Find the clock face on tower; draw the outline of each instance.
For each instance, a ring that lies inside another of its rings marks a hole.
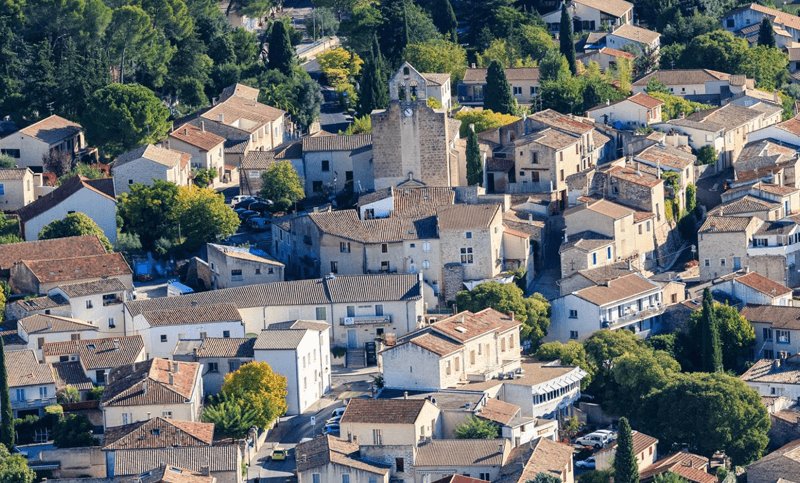
[[[406,108],[404,111],[404,115],[407,117],[411,117],[413,113],[413,110],[410,108]]]

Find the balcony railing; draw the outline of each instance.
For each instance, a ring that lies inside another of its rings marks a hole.
[[[601,327],[613,329],[626,325],[631,322],[642,320],[661,314],[664,310],[664,307],[660,304],[653,307],[621,316],[611,320],[605,319],[601,319]]]
[[[340,325],[348,326],[359,325],[387,324],[391,323],[391,315],[368,315],[364,316],[342,317],[340,319]]]
[[[20,410],[38,408],[44,407],[55,404],[57,402],[55,397],[48,397],[50,398],[30,399],[22,401],[18,400],[12,400],[11,404],[14,409]]]

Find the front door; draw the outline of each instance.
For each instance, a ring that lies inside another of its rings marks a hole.
[[[354,349],[358,348],[357,336],[357,332],[356,329],[348,329],[347,332],[347,345],[348,349]]]
[[[495,192],[495,180],[494,173],[487,173],[487,190],[490,194]]]

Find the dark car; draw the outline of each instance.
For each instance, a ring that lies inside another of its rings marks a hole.
[[[239,216],[240,220],[244,221],[248,220],[248,219],[259,215],[259,213],[255,211],[250,210],[246,210],[240,213],[239,212]]]
[[[248,205],[247,209],[263,213],[271,209],[272,204],[271,202],[263,201],[256,201]]]

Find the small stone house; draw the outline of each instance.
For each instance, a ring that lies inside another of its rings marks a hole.
[[[264,251],[254,248],[237,247],[208,243],[207,248],[208,263],[212,273],[212,288],[217,289],[280,281],[284,281],[284,265],[273,258]]]
[[[191,171],[190,166],[191,154],[148,144],[127,152],[116,158],[112,166],[112,170],[114,181],[115,193],[120,194],[128,192],[133,184],[151,185],[155,179],[169,182],[179,186],[185,186],[189,184]]]
[[[657,459],[657,449],[658,439],[637,431],[632,431],[632,440],[633,452],[640,472],[654,464]],[[601,471],[610,470],[613,466],[613,461],[616,454],[616,441],[608,446],[595,453],[596,469]]]
[[[205,122],[201,121],[199,127],[189,123],[184,124],[169,134],[168,148],[184,153],[191,155],[190,162],[191,170],[208,169],[215,171],[215,183],[222,182],[225,174],[224,151],[225,138],[205,129]]]
[[[71,158],[86,147],[82,126],[56,115],[52,115],[0,139],[0,154],[5,154],[16,160],[18,167],[43,167],[44,159],[52,153],[64,153]]]

